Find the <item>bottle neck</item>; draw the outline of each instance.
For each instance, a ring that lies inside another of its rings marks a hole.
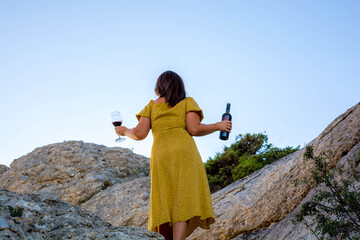
[[[230,111],[230,103],[228,103],[226,109],[226,113],[229,113]]]

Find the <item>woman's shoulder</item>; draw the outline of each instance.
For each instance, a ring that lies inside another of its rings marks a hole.
[[[189,97],[187,97],[182,101],[187,102],[197,102],[193,99],[195,98]]]
[[[183,98],[182,102],[186,109],[198,108],[200,109],[197,103],[194,99],[195,98],[189,97],[188,97],[184,99]]]
[[[146,105],[146,106],[150,106],[154,104],[154,100],[149,100],[149,101]]]
[[[144,108],[151,108],[152,106],[153,104],[154,106],[154,100],[150,100],[145,106]]]
[[[179,102],[181,102],[193,101],[195,100],[191,97],[187,97],[183,99]]]
[[[191,105],[197,102],[193,99],[195,98],[189,97],[187,97],[183,99],[177,104],[185,105],[186,106]]]
[[[148,104],[147,104],[148,106],[157,105],[163,105],[163,103],[166,103],[165,99],[159,98],[158,98],[154,100],[150,100]],[[191,97],[187,97],[183,99],[176,104],[177,105],[181,104],[185,104],[186,105],[190,103],[194,103],[196,101]]]
[[[190,102],[194,101],[195,100],[191,97],[187,97],[179,101],[176,105],[176,106],[181,105],[187,105],[189,101]]]

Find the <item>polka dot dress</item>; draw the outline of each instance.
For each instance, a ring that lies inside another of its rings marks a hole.
[[[209,229],[211,224],[215,222],[210,191],[208,182],[204,166],[194,140],[190,134],[186,131],[186,113],[191,112],[195,112],[199,114],[201,121],[203,118],[203,113],[193,98],[189,97],[179,102],[176,106],[170,107],[166,102],[154,104],[152,99],[140,113],[136,115],[137,118],[146,117],[151,120],[151,126],[154,139],[150,160],[150,168],[151,184],[148,227],[149,231],[159,232],[159,226],[164,223],[168,223],[170,227],[177,222],[190,220],[187,235],[188,236],[198,227]]]

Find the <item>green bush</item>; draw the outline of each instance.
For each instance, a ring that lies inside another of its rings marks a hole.
[[[21,217],[23,213],[24,208],[20,207],[13,208],[12,206],[8,205],[7,207],[10,213],[10,216],[13,217]]]
[[[291,147],[281,148],[274,147],[272,144],[268,144],[268,136],[262,133],[254,134],[248,133],[244,135],[239,134],[236,138],[236,142],[229,147],[225,147],[223,153],[217,153],[214,158],[209,158],[205,165],[211,192],[215,192],[237,180],[246,176],[268,164],[273,162],[285,156],[298,150],[299,146],[295,148]]]
[[[112,186],[112,184],[109,180],[105,180],[103,186],[102,185],[101,190],[105,190],[106,189],[110,186]]]
[[[348,179],[341,178],[341,173],[345,172],[342,166],[334,168],[330,171],[329,157],[326,153],[322,153],[318,156],[314,156],[313,151],[313,146],[307,146],[304,155],[305,161],[311,160],[313,164],[311,168],[311,176],[310,183],[314,186],[324,186],[323,190],[321,190],[309,201],[301,205],[301,210],[296,216],[296,220],[292,223],[301,222],[307,226],[318,239],[324,239],[325,237],[333,239],[360,239],[360,193],[356,188],[354,183],[360,181],[360,172],[356,170],[356,166],[360,161],[360,154],[354,159],[347,159],[350,167],[350,175]],[[316,222],[315,230],[311,228],[306,218],[307,216],[312,217]]]
[[[256,158],[257,157],[253,155],[251,156],[241,156],[239,159],[239,163],[236,167],[232,172],[232,179],[235,181],[242,178],[247,176],[253,172],[263,167],[264,165],[263,163]]]

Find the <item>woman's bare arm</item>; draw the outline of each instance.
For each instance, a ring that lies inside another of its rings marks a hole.
[[[200,123],[200,116],[195,112],[188,112],[186,116],[186,123],[187,131],[193,136],[202,136],[207,135],[216,131],[223,131],[230,132],[232,125],[231,121],[225,120],[224,121],[211,124],[204,124]]]
[[[129,129],[124,126],[115,127],[115,130],[117,134],[122,136],[126,136],[135,140],[142,140],[146,138],[150,130],[151,126],[151,122],[149,118],[145,117],[140,117],[140,118],[139,122],[135,128]]]

